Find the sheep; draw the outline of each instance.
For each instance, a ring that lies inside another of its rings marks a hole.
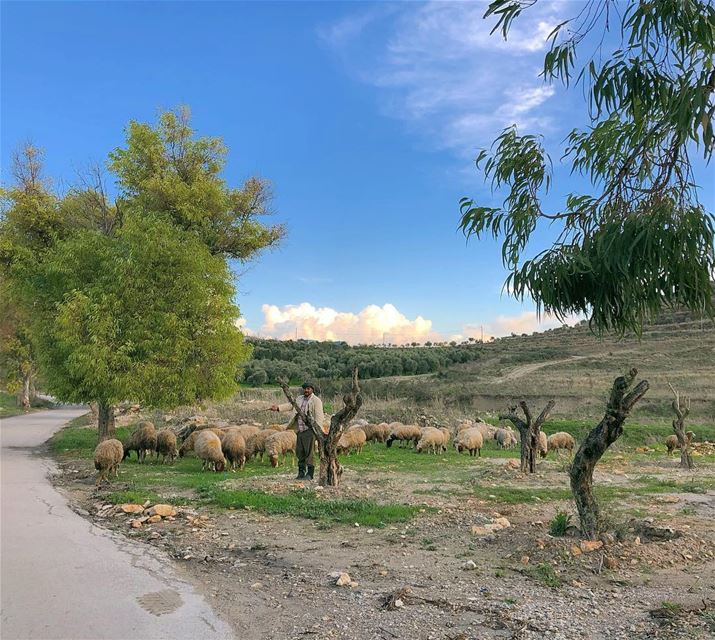
[[[157,455],[162,455],[162,465],[168,456],[169,462],[173,463],[178,454],[177,445],[177,437],[171,429],[163,429],[157,432],[156,441],[156,447]]]
[[[347,428],[346,432],[357,429],[361,429],[365,433],[367,441],[375,441],[384,443],[389,435],[389,429],[387,423],[382,423],[378,425],[374,425],[365,423],[367,424],[352,424]]]
[[[416,445],[422,434],[420,427],[416,425],[404,425],[400,423],[391,423],[391,431],[389,436],[386,441],[386,446],[389,448],[396,439],[402,442],[402,443],[411,442]]]
[[[439,429],[432,427],[427,427],[422,430],[422,434],[416,446],[416,450],[419,454],[424,450],[430,449],[436,455],[438,448],[441,452],[444,440],[444,434]]]
[[[442,444],[441,448],[442,452],[446,452],[448,447],[450,436],[450,432],[448,428],[444,427],[439,427],[438,429],[442,435]]]
[[[261,428],[257,426],[248,424],[242,424],[237,426],[230,426],[226,428],[226,431],[236,431],[240,433],[245,440],[259,432]]]
[[[265,443],[265,453],[269,458],[272,467],[278,467],[280,456],[284,456],[291,452],[291,467],[295,453],[297,438],[296,432],[291,430],[280,432],[276,432],[267,437]]]
[[[537,449],[541,457],[541,458],[545,458],[548,452],[548,440],[546,434],[540,430],[539,433],[539,441],[537,444]]]
[[[157,446],[157,433],[154,425],[150,422],[142,422],[130,435],[123,447],[124,450],[123,457],[128,459],[131,451],[136,451],[140,464],[145,461],[147,451],[155,451]]]
[[[267,438],[277,432],[284,432],[270,429],[264,429],[246,439],[245,438],[246,446],[246,457],[248,461],[255,456],[259,456],[261,461],[263,460],[263,455],[265,451],[265,443]]]
[[[246,443],[244,438],[238,430],[229,430],[221,443],[221,447],[225,458],[230,463],[232,472],[236,470],[237,464],[242,471],[246,460]]]
[[[481,455],[481,449],[483,445],[484,438],[480,429],[475,427],[470,429],[464,430],[457,434],[454,441],[454,445],[458,453],[460,453],[465,450],[469,451],[470,456],[474,456],[476,451],[479,458]]]
[[[679,447],[678,438],[674,433],[666,438],[665,443],[667,450],[668,455],[672,455],[673,451]],[[695,436],[694,432],[688,431],[686,434],[687,444],[690,444]]]
[[[226,463],[222,450],[219,436],[210,429],[206,429],[199,432],[195,440],[194,449],[198,458],[203,460],[202,471],[207,469],[212,469],[216,472],[220,472],[224,470]]]
[[[281,431],[285,431],[286,430],[288,425],[286,424],[273,424],[266,426],[263,430]]]
[[[192,432],[182,444],[179,450],[179,457],[183,458],[187,453],[194,450],[196,438],[204,431],[209,431],[217,435],[221,440],[225,435],[225,431],[212,427],[213,428],[204,429]]]
[[[574,439],[568,432],[558,432],[548,436],[547,442],[548,451],[554,450],[558,452],[562,449],[565,449],[572,453],[576,443]]]
[[[504,428],[498,428],[495,432],[493,437],[497,442],[500,448],[509,448],[516,445],[517,441],[516,437],[512,431]]]
[[[337,453],[340,454],[345,453],[349,454],[352,450],[356,450],[359,454],[366,442],[366,435],[362,428],[356,428],[345,431],[340,437],[337,444]]]
[[[96,481],[96,486],[100,485],[103,479],[109,483],[109,476],[113,470],[116,478],[118,475],[118,467],[120,463],[124,458],[124,452],[122,443],[116,439],[108,439],[99,443],[95,449],[94,456],[94,463],[95,469],[99,472]]]

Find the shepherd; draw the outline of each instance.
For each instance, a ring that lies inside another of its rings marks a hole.
[[[309,425],[305,424],[298,414],[293,410],[293,406],[289,403],[271,406],[269,410],[278,412],[287,411],[293,411],[294,413],[287,428],[297,430],[296,454],[298,461],[298,474],[296,479],[313,479],[315,467],[314,462],[314,448],[315,436]],[[316,424],[321,429],[324,421],[324,413],[321,399],[316,395],[314,385],[308,381],[302,384],[302,396],[296,397],[296,403],[303,413],[307,414]]]

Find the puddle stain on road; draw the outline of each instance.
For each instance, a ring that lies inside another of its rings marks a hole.
[[[166,589],[161,591],[148,593],[136,598],[139,603],[145,610],[154,615],[159,616],[171,613],[178,609],[183,603],[181,596],[177,591],[170,589]]]

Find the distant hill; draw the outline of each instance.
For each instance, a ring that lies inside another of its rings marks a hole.
[[[255,341],[254,358],[247,367],[248,375],[263,368],[278,376],[289,373],[296,383],[301,378],[311,378],[328,394],[338,392],[353,363],[360,365],[364,392],[376,398],[401,398],[410,403],[428,406],[441,403],[466,411],[475,408],[501,411],[513,401],[524,398],[538,408],[551,398],[556,400],[555,414],[589,417],[602,414],[606,399],[614,378],[635,366],[639,371],[639,377],[649,380],[651,388],[637,410],[641,416],[665,417],[669,415],[672,395],[667,382],[692,399],[691,421],[715,422],[715,323],[695,318],[688,312],[662,313],[656,322],[646,326],[640,339],[635,336],[600,339],[592,334],[586,324],[549,330],[542,333],[501,338],[492,342],[444,346],[391,348],[379,347],[350,347],[342,343]]]

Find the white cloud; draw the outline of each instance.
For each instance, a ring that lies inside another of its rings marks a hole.
[[[514,23],[507,42],[497,33],[489,34],[496,21],[482,19],[488,2],[430,2],[420,5],[406,3],[390,15],[388,24],[381,23],[378,38],[367,38],[381,17],[374,13],[354,15],[320,30],[322,37],[343,59],[351,62],[352,69],[364,81],[380,89],[382,105],[387,114],[405,121],[409,127],[438,147],[453,149],[461,155],[472,155],[475,146],[487,145],[499,130],[514,123],[522,127],[550,128],[551,122],[543,106],[554,93],[554,88],[543,84],[539,77],[547,36],[564,15],[574,13],[574,3],[553,0],[540,2],[525,11]]]
[[[245,326],[245,320],[241,319],[238,324],[245,334],[264,338],[287,339],[308,339],[324,341],[344,341],[350,344],[394,344],[455,341],[460,342],[470,338],[489,340],[494,337],[542,331],[566,324],[572,325],[583,319],[575,316],[569,317],[563,322],[547,315],[538,320],[536,311],[528,311],[512,316],[501,315],[492,321],[481,325],[473,324],[464,325],[461,330],[450,335],[434,330],[432,321],[419,316],[410,320],[393,305],[388,303],[381,306],[369,305],[357,313],[339,311],[329,307],[317,307],[307,302],[294,305],[279,306],[270,304],[262,305],[264,320],[259,330],[253,330]]]
[[[341,312],[329,307],[316,307],[309,303],[305,302],[297,305],[280,306],[268,304],[261,305],[265,320],[259,331],[255,332],[262,337],[285,339],[295,338],[321,340],[339,340],[354,344],[366,343],[377,344],[385,343],[400,344],[440,339],[439,335],[432,330],[432,322],[419,316],[412,320],[408,319],[393,304],[369,305],[356,314],[351,312]]]

